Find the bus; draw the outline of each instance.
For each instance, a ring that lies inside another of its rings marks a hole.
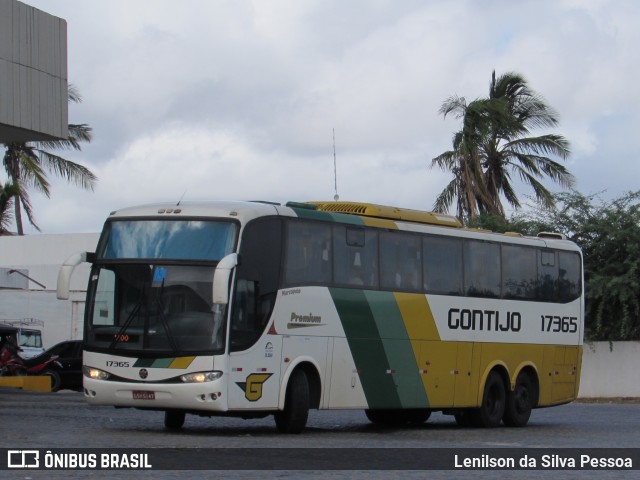
[[[582,353],[584,297],[581,249],[561,235],[545,233],[532,237],[463,228],[453,216],[357,202],[290,202],[285,205],[263,202],[205,202],[140,206],[112,212],[105,223],[96,251],[76,254],[60,267],[57,297],[68,298],[69,281],[74,267],[84,261],[92,263],[87,292],[83,346],[84,395],[90,404],[164,411],[165,428],[182,429],[186,414],[259,418],[274,414],[277,430],[294,434],[304,430],[310,409],[363,409],[371,423],[386,425],[422,424],[435,410],[454,417],[458,425],[479,427],[526,426],[533,409],[572,402],[578,393]]]

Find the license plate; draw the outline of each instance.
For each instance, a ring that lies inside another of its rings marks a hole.
[[[151,391],[133,391],[133,399],[142,400],[155,400],[155,392]]]

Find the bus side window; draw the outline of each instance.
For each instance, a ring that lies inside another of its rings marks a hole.
[[[495,298],[500,297],[501,289],[500,246],[495,243],[473,240],[468,240],[464,242],[464,261],[465,291],[468,296]]]
[[[260,338],[266,327],[274,306],[279,283],[281,261],[282,225],[280,219],[267,217],[250,222],[243,231],[240,247],[240,262],[237,268],[235,297],[233,301],[232,308],[230,331],[230,351],[239,351],[250,347]]]
[[[423,248],[424,290],[429,293],[449,295],[462,295],[462,241],[458,239],[446,237],[427,236],[423,238]]]
[[[382,288],[389,290],[422,291],[422,283],[421,236],[394,232],[382,232],[380,236],[380,281]]]
[[[359,227],[333,226],[333,257],[334,283],[341,285],[377,287],[377,232]]]
[[[558,252],[558,300],[563,303],[569,302],[576,299],[580,294],[581,273],[580,268],[580,258],[578,254],[571,252]]]
[[[332,282],[332,271],[331,226],[327,224],[298,221],[288,221],[285,273],[285,283],[290,286],[303,285],[326,285]]]
[[[513,299],[535,299],[536,293],[536,278],[537,274],[536,263],[536,250],[531,247],[512,245],[502,245],[502,292],[504,298]]]
[[[541,301],[557,301],[557,294],[556,287],[558,275],[558,267],[556,259],[556,255],[555,251],[542,249],[543,250],[538,250],[538,266],[537,291],[536,298]]]

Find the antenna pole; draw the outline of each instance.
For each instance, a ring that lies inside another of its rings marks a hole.
[[[334,200],[338,202],[339,198],[337,186],[337,164],[336,155],[335,134],[335,128],[332,129],[333,135],[333,145],[334,167],[334,187],[335,191]]]

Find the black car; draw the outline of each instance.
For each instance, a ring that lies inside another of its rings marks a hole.
[[[41,354],[26,361],[25,364],[35,365],[40,364],[48,359],[53,355],[57,355],[59,357],[47,365],[46,369],[42,371],[41,375],[47,375],[51,377],[51,390],[54,392],[63,389],[69,389],[78,391],[82,391],[83,387],[82,370],[82,341],[78,340],[70,340],[61,342],[46,350]]]

